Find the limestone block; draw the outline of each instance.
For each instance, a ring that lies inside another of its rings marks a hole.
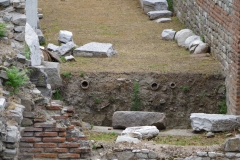
[[[198,45],[195,49],[193,53],[194,54],[198,54],[207,53],[209,49],[209,45],[206,43],[202,43]]]
[[[58,50],[59,46],[49,43],[47,47],[47,50],[55,52]]]
[[[239,127],[240,125],[239,120],[239,116],[231,115],[213,114],[196,113],[192,113],[190,117],[191,121],[191,125],[193,130],[196,131],[202,131],[202,130],[214,132],[225,131],[231,131]]]
[[[7,7],[10,5],[10,1],[8,0],[0,0],[0,6]]]
[[[199,40],[201,40],[200,36],[195,35],[188,37],[185,41],[185,48],[188,49],[189,49],[190,44],[194,41],[197,40],[201,41]]]
[[[114,143],[120,143],[124,142],[131,143],[135,143],[135,144],[140,142],[141,141],[137,138],[133,138],[125,135],[123,136],[118,136],[116,142]]]
[[[167,10],[164,10],[160,11],[151,11],[146,14],[148,15],[150,20],[152,20],[160,18],[166,18],[171,17],[172,13],[172,12]]]
[[[160,18],[156,20],[155,21],[155,22],[160,23],[164,23],[171,22],[173,20],[170,18]]]
[[[165,129],[166,126],[165,125],[166,118],[164,113],[153,112],[149,112],[131,111],[118,111],[114,113],[112,120],[112,124],[113,128],[123,128],[139,126],[155,126],[159,129]]]
[[[73,36],[72,32],[64,30],[60,30],[58,40],[63,43],[67,43],[73,40]]]
[[[17,127],[15,126],[7,126],[7,134],[5,142],[11,143],[15,143],[18,142],[19,136],[19,132]]]
[[[176,40],[179,46],[184,47],[185,47],[185,42],[187,38],[194,35],[193,31],[189,29],[184,29],[182,30],[177,32],[175,36],[175,40]]]
[[[117,53],[113,47],[113,45],[109,43],[105,43],[91,42],[92,43],[85,44],[85,45],[78,48],[73,51],[73,54],[76,58],[77,56],[90,57],[109,57],[113,55],[117,54]]]
[[[66,44],[63,44],[57,48],[57,53],[60,55],[64,55],[73,49],[73,48],[77,45],[73,43],[75,42],[69,41],[71,42],[67,42]]]
[[[159,134],[159,130],[155,127],[157,126],[140,126],[138,127],[129,127],[124,130],[121,134],[122,135],[127,135],[131,137],[133,136],[130,135],[134,134],[138,135],[138,137],[133,137],[134,138],[138,138],[139,136],[139,134],[141,138],[139,139],[143,138],[141,139],[151,139],[155,137]]]
[[[146,14],[147,13],[151,11],[157,11],[166,10],[168,9],[168,5],[167,0],[143,0],[142,2],[143,10]]]
[[[224,146],[224,151],[227,152],[240,152],[240,135],[236,135],[234,138],[230,138],[225,141]]]
[[[162,35],[161,33],[162,39],[167,40],[173,40],[176,33],[177,32],[172,29],[165,29],[164,31],[163,29]]]

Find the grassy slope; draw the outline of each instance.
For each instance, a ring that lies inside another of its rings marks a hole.
[[[100,72],[104,71],[109,72],[190,72],[212,73],[220,70],[219,64],[211,58],[191,58],[189,52],[184,49],[177,46],[176,42],[172,41],[167,41],[161,40],[160,35],[163,29],[171,28],[177,30],[184,28],[175,16],[172,23],[158,24],[153,21],[148,20],[148,17],[141,10],[138,0],[53,0],[39,0],[39,7],[43,9],[44,18],[41,22],[43,30],[48,42],[57,44],[57,39],[59,30],[68,30],[74,33],[74,42],[79,46],[93,41],[98,42],[105,42],[112,43],[119,54],[111,58],[97,59],[99,58],[77,58],[77,62],[68,63],[62,64],[62,71],[74,72],[79,74],[81,71],[88,72]]]

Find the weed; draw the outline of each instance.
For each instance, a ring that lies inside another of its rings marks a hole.
[[[57,89],[56,89],[54,94],[53,95],[53,99],[58,100],[62,100],[63,99],[61,93],[60,95],[60,91]]]
[[[93,129],[94,125],[92,123],[91,125],[91,129]]]
[[[203,43],[204,42],[205,44],[205,39],[204,35],[201,35],[200,37]]]
[[[96,141],[109,142],[115,141],[118,135],[115,133],[114,132],[110,133],[100,133],[88,131],[89,132],[85,132],[85,136],[86,135],[88,134],[89,139]]]
[[[4,37],[6,32],[6,25],[2,23],[0,23],[0,37]]]
[[[27,44],[27,43],[24,43],[24,54],[27,60],[31,60],[30,59],[31,52],[29,47]]]
[[[62,75],[67,78],[70,78],[71,76],[71,72],[63,72]]]
[[[95,145],[93,145],[92,149],[96,150],[97,148],[97,146]]]
[[[67,62],[67,61],[64,56],[59,57],[61,58],[61,60],[63,63]]]
[[[100,104],[100,99],[98,98],[96,93],[94,93],[94,103],[96,104]]]
[[[218,104],[218,105],[220,108],[221,109],[217,112],[220,114],[226,114],[227,113],[227,109],[226,100],[222,100],[224,101],[220,101]]]
[[[174,12],[173,4],[173,0],[167,0],[168,4],[168,9],[172,12]]]
[[[83,70],[81,73],[80,71],[80,77],[84,77],[85,72],[84,74]]]
[[[44,38],[43,40],[39,42],[40,46],[45,46],[46,44],[46,40]]]
[[[141,110],[142,106],[142,102],[139,96],[140,91],[139,86],[139,82],[135,81],[137,82],[134,82],[133,94],[132,97],[133,95],[132,99],[133,103],[131,109],[133,111],[137,111]]]
[[[183,87],[182,88],[183,92],[185,92],[185,93],[189,91],[189,86],[185,86]]]
[[[14,66],[9,69],[7,69],[6,74],[7,72],[8,79],[6,83],[8,85],[12,87],[13,87],[13,92],[10,93],[13,94],[14,94],[18,92],[19,91],[19,87],[20,87],[26,84],[27,81],[29,81],[29,79],[27,75],[27,70],[23,70],[21,71],[16,67]]]
[[[109,102],[110,103],[114,103],[115,101],[115,100],[111,95],[111,98],[110,96],[108,100]]]

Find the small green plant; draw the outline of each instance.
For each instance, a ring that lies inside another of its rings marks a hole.
[[[43,40],[39,42],[40,46],[45,46],[46,44],[46,40],[44,38]]]
[[[57,89],[56,89],[54,94],[53,95],[53,99],[58,100],[62,100],[63,99],[61,93],[60,95],[60,91]]]
[[[94,125],[92,123],[91,125],[91,129],[93,129]]]
[[[27,60],[31,60],[30,59],[31,52],[29,47],[27,44],[27,43],[24,43],[24,54]]]
[[[218,104],[218,105],[220,108],[219,112],[217,113],[222,114],[226,114],[227,113],[227,109],[226,100],[222,100],[224,101],[220,101]]]
[[[67,62],[67,61],[64,56],[59,57],[61,58],[61,60],[63,63]]]
[[[96,150],[97,148],[97,146],[95,145],[93,145],[92,149]]]
[[[139,96],[140,92],[139,86],[139,82],[135,81],[137,82],[134,82],[134,86],[133,90],[132,101],[133,101],[131,109],[133,111],[137,111],[141,110],[142,106],[142,102]]]
[[[185,86],[183,87],[182,88],[183,92],[185,92],[185,93],[189,91],[189,86]]]
[[[172,12],[174,12],[173,4],[173,0],[167,0],[168,4],[168,9]]]
[[[83,70],[81,73],[80,71],[80,76],[83,77],[84,77],[85,72],[84,74]]]
[[[8,80],[7,80],[6,84],[12,87],[13,87],[13,92],[12,90],[11,94],[14,94],[18,92],[19,91],[19,87],[20,87],[26,84],[27,81],[29,81],[29,79],[27,75],[27,70],[21,70],[21,71],[16,67],[15,66],[11,67],[12,68],[6,70],[7,76],[8,76]]]
[[[112,96],[108,98],[109,103],[114,103],[115,101],[115,100]]]
[[[6,25],[2,23],[0,23],[0,37],[4,37],[6,32]]]
[[[200,37],[203,43],[204,42],[205,44],[205,39],[204,35],[201,35]]]
[[[63,72],[62,75],[67,78],[70,78],[71,76],[71,72]]]

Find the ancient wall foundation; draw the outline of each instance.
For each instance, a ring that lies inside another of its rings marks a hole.
[[[210,44],[211,48],[211,52],[214,57],[222,64],[224,71],[227,76],[226,80],[227,92],[228,114],[240,114],[240,102],[238,99],[240,95],[239,89],[240,89],[239,79],[240,77],[239,67],[240,39],[240,1],[238,0],[186,0],[176,1],[174,3],[174,8],[177,15],[180,20],[189,28],[193,30],[196,34],[200,35],[205,38],[206,43]]]

